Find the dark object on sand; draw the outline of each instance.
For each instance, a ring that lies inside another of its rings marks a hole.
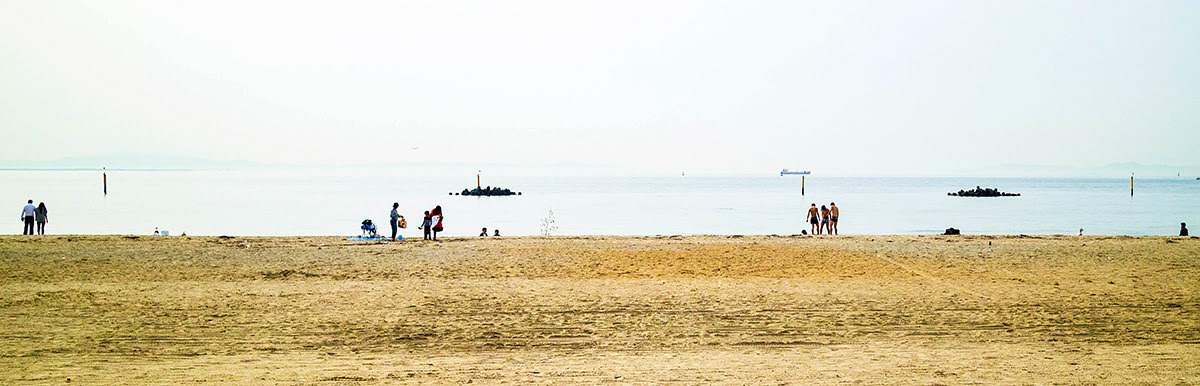
[[[487,186],[489,187],[482,188],[478,187],[474,189],[464,189],[460,194],[464,196],[503,196],[520,195],[520,192],[514,192],[506,188],[493,187]]]
[[[1001,197],[1020,196],[1020,193],[1014,193],[1002,192],[994,188],[982,188],[978,186],[974,189],[970,190],[960,190],[957,192],[951,192],[947,194],[948,196],[969,197]]]
[[[961,235],[960,230],[952,227],[946,229],[944,234],[942,235]]]

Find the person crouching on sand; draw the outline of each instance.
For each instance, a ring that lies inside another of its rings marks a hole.
[[[430,240],[432,221],[431,216],[429,211],[424,211],[424,217],[422,223],[418,228],[423,230],[424,240]]]
[[[1180,236],[1189,236],[1189,233],[1186,227],[1186,223],[1182,222],[1181,223]]]
[[[830,207],[830,234],[837,235],[838,233],[838,222],[839,210],[835,203],[831,202]]]
[[[814,235],[820,234],[818,227],[819,221],[818,214],[818,210],[814,202],[809,209],[807,213],[806,219],[810,224],[810,233]]]

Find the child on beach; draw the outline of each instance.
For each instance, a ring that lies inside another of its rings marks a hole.
[[[424,240],[431,240],[431,233],[432,219],[429,211],[424,211],[424,217],[422,223],[418,228],[423,230]]]

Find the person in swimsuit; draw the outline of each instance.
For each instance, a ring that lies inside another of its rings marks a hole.
[[[825,229],[825,232],[828,232],[830,212],[826,206],[822,205],[820,209],[821,218],[820,223],[818,227],[819,230]]]
[[[830,219],[830,228],[831,234],[836,235],[838,234],[838,222],[839,210],[835,203],[831,202],[830,207],[831,216]]]
[[[818,223],[819,225],[818,210],[814,202],[809,209],[807,215],[806,219],[810,224],[810,233],[815,235],[819,234]]]

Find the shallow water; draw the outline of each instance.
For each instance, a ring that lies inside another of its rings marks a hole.
[[[1130,198],[1127,179],[899,178],[860,178],[809,176],[802,196],[800,176],[697,177],[486,177],[485,184],[492,183],[523,192],[521,197],[467,197],[446,195],[474,184],[473,178],[412,176],[386,169],[333,170],[169,171],[108,171],[109,195],[102,195],[99,171],[0,171],[0,202],[9,203],[14,216],[10,226],[0,233],[21,233],[16,216],[27,198],[46,202],[51,215],[47,230],[54,234],[148,234],[158,227],[174,234],[219,235],[356,235],[362,219],[373,218],[384,232],[391,202],[398,202],[411,227],[400,234],[420,238],[421,212],[442,204],[446,215],[446,236],[476,236],[482,227],[501,230],[504,235],[542,234],[542,222],[552,209],[556,235],[593,234],[634,235],[681,234],[793,234],[809,229],[803,217],[809,204],[826,205],[835,201],[841,210],[840,229],[843,234],[934,234],[953,226],[968,234],[1076,234],[1081,227],[1086,234],[1175,235],[1180,221],[1200,224],[1200,182],[1192,179],[1138,179],[1136,195]],[[981,198],[948,197],[945,193],[977,186],[996,187],[1003,191],[1022,193],[1021,197]]]

